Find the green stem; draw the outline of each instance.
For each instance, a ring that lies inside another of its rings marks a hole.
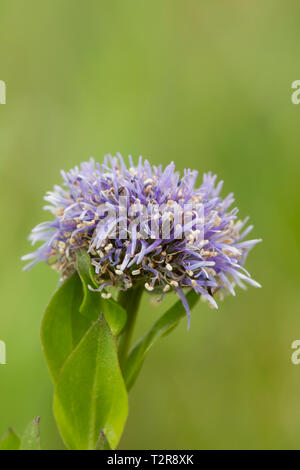
[[[120,339],[118,348],[119,354],[119,361],[122,368],[127,358],[127,356],[130,346],[136,319],[139,306],[144,287],[145,286],[141,285],[129,289],[125,291],[121,291],[118,298],[118,303],[126,310],[127,314],[127,321],[123,332]]]

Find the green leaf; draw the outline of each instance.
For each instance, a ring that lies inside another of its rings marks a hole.
[[[83,297],[82,302],[80,306],[80,312],[94,320],[99,316],[99,311],[95,319],[93,314],[94,306],[93,299],[94,297],[88,287],[90,285],[97,288],[97,285],[94,280],[90,257],[86,250],[81,250],[77,253],[76,260],[76,267],[79,275],[82,282],[83,292]],[[100,297],[99,293],[96,297]]]
[[[84,294],[82,303],[80,307],[80,312],[85,316],[94,321],[99,317],[100,312],[103,313],[109,325],[114,336],[118,336],[123,329],[125,325],[127,317],[126,311],[113,299],[103,299],[100,293],[91,291],[88,287],[90,285],[99,286],[94,282],[93,266],[92,268],[90,257],[87,251],[81,250],[77,255],[77,269],[83,285],[83,290]]]
[[[22,437],[21,442],[20,450],[41,450],[40,439],[39,426],[39,422],[40,418],[39,417],[37,418],[31,422],[29,424],[26,428]]]
[[[20,446],[20,439],[12,428],[9,428],[7,432],[0,440],[0,450],[19,450]]]
[[[62,365],[78,343],[92,323],[89,319],[80,314],[79,310],[82,300],[82,284],[76,271],[72,276],[65,281],[58,289],[53,296],[46,310],[42,321],[41,332],[41,336],[43,348],[46,360],[52,379],[55,382]]]
[[[111,299],[102,299],[102,308],[101,310],[105,317],[105,318],[109,325],[114,336],[118,336],[121,332],[126,324],[127,316],[125,309],[120,306],[116,301],[110,298]]]
[[[127,393],[119,364],[115,340],[103,314],[98,319],[90,328],[65,363],[61,371],[55,388],[54,403],[54,411],[59,430],[66,445],[71,449],[95,449],[98,442],[100,430],[104,432],[111,449],[116,448],[125,424],[128,412],[128,400]]]
[[[96,445],[95,450],[111,450],[111,448],[105,434],[103,430],[100,430],[99,438]]]
[[[157,340],[159,338],[169,333],[176,327],[180,320],[182,318],[186,316],[186,312],[180,299],[161,317],[133,348],[130,353],[124,367],[124,377],[127,389],[128,390],[132,387],[139,373],[144,361],[146,354]],[[193,291],[190,291],[186,296],[188,302],[191,310],[193,308],[200,296]]]

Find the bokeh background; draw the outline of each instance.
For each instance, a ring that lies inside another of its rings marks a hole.
[[[225,182],[223,194],[234,191],[241,216],[249,215],[255,226],[252,237],[265,239],[249,256],[247,267],[264,288],[239,291],[236,298],[226,298],[217,312],[200,303],[193,313],[191,329],[187,333],[185,321],[151,351],[130,397],[130,414],[120,448],[127,449],[300,448],[300,367],[291,363],[291,342],[300,338],[299,288],[300,126],[300,107],[291,103],[291,83],[299,78],[300,5],[298,1],[256,0],[201,1],[197,0],[108,1],[92,0],[0,0],[0,78],[7,84],[7,105],[0,105],[0,215],[1,219],[0,296],[1,301],[0,338],[7,344],[7,365],[0,365],[0,435],[12,424],[19,433],[34,416],[41,415],[41,439],[44,448],[62,448],[52,414],[52,387],[41,349],[39,331],[42,313],[57,283],[57,275],[44,265],[36,266],[29,274],[22,272],[21,255],[32,250],[26,239],[31,227],[48,217],[42,210],[44,192],[60,181],[59,169],[68,169],[91,156],[100,161],[106,153],[132,154],[136,158],[141,154],[156,164],[174,161],[180,170],[187,167],[216,172]],[[173,299],[155,308],[145,296],[137,330],[141,334]]]

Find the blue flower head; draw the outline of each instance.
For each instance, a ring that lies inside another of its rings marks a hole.
[[[77,250],[86,249],[90,254],[99,292],[113,286],[120,290],[126,290],[137,284],[143,284],[147,291],[158,293],[163,297],[169,291],[174,290],[180,296],[189,316],[189,308],[184,293],[185,289],[193,289],[217,308],[215,297],[216,293],[228,292],[235,296],[234,286],[245,287],[244,282],[259,287],[243,266],[249,250],[260,240],[244,240],[253,226],[245,228],[248,218],[242,221],[237,219],[238,208],[230,209],[234,199],[231,193],[224,200],[220,196],[222,181],[216,184],[216,175],[204,174],[202,185],[196,186],[197,172],[187,169],[181,177],[172,161],[164,170],[161,166],[152,166],[140,157],[136,166],[130,158],[128,167],[121,156],[117,157],[107,156],[101,166],[92,159],[66,173],[62,171],[63,186],[55,186],[53,191],[47,193],[45,200],[49,203],[44,207],[53,214],[52,221],[41,223],[33,229],[30,237],[31,243],[42,242],[41,246],[34,252],[22,258],[30,261],[26,269],[41,261],[48,263],[65,279],[75,271]],[[108,293],[103,291],[101,295],[108,297]]]

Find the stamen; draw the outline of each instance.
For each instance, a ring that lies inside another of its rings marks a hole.
[[[111,293],[101,293],[101,297],[105,299],[107,299],[111,298]]]
[[[145,283],[144,285],[147,290],[149,291],[153,291],[154,287],[150,285],[148,284],[150,283]]]
[[[131,274],[134,276],[136,276],[140,274],[141,272],[141,270],[139,269],[135,270],[133,270]]]

